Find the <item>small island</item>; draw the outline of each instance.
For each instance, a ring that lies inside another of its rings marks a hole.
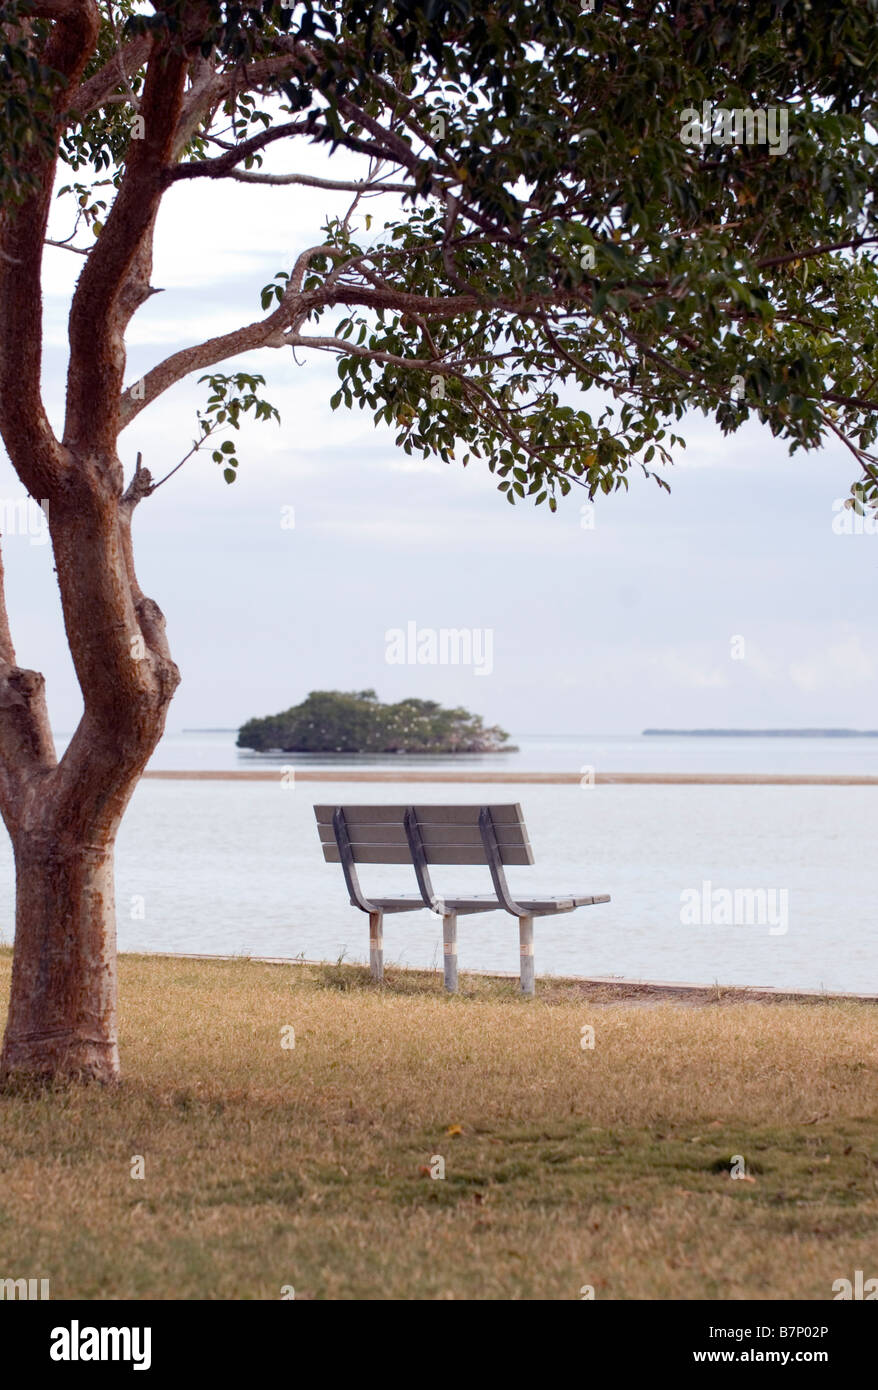
[[[434,701],[411,698],[395,704],[383,704],[372,689],[358,692],[312,691],[302,703],[276,715],[249,719],[238,731],[237,747],[258,752],[374,754],[475,754],[519,751],[508,742],[509,735],[497,726],[484,727],[482,718],[462,708],[446,709]]]

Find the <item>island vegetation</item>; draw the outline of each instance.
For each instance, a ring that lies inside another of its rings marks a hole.
[[[509,735],[497,726],[485,727],[482,718],[462,708],[444,709],[437,701],[409,698],[394,704],[381,703],[373,689],[356,692],[320,691],[311,692],[302,703],[276,715],[250,719],[239,729],[237,747],[260,752],[442,754],[490,753],[518,750],[508,742]]]

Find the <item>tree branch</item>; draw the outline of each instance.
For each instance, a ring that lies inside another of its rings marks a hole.
[[[103,67],[82,83],[72,97],[70,103],[71,112],[84,116],[104,106],[118,87],[124,85],[148,59],[152,48],[153,40],[149,35],[140,35],[123,45]]]
[[[81,248],[71,245],[65,241],[60,241],[44,238],[44,245],[53,247],[84,256],[88,256],[94,248],[93,247]]]
[[[809,259],[840,250],[849,249],[858,249],[865,244],[878,243],[878,236],[860,236],[844,241],[823,245],[805,250],[796,251],[756,262],[756,268],[761,270],[775,267],[797,261]]]
[[[57,159],[57,137],[51,152],[35,151],[23,161],[35,189],[19,206],[0,211],[0,431],[17,473],[32,496],[54,497],[67,464],[47,418],[41,395],[42,334],[42,258]],[[40,17],[57,19],[41,56],[45,64],[66,78],[55,95],[56,112],[66,109],[70,90],[75,86],[97,41],[101,17],[95,0],[41,0],[30,12]]]
[[[222,155],[211,159],[200,159],[181,164],[167,171],[165,177],[166,185],[183,180],[202,177],[218,178],[227,177],[236,165],[280,139],[297,134],[310,135],[315,141],[327,143],[334,140],[345,147],[368,155],[377,159],[398,163],[391,149],[351,136],[338,136],[328,127],[317,123],[316,115],[312,114],[302,120],[287,122],[259,133],[233,146]]]
[[[181,110],[188,63],[185,53],[167,52],[156,45],[148,65],[141,108],[145,126],[145,139],[133,141],[121,186],[99,238],[86,262],[73,299],[69,321],[70,357],[64,442],[93,458],[97,454],[115,461],[115,444],[118,431],[118,404],[125,364],[124,331],[134,311],[148,294],[148,285],[132,291],[129,278],[141,245],[149,238],[164,187],[166,167],[173,154],[176,129]]]
[[[7,827],[13,827],[20,813],[22,788],[35,772],[51,770],[56,764],[56,756],[45,697],[45,681],[40,673],[18,667],[8,619],[5,592],[5,576],[2,555],[0,553],[0,809]]]
[[[824,421],[830,429],[848,449],[857,461],[863,472],[873,483],[878,483],[878,470],[873,465],[872,458],[852,443],[838,426],[825,416]]]
[[[270,185],[300,185],[328,190],[368,194],[389,192],[412,193],[412,186],[404,183],[361,182],[323,179],[318,177],[299,174],[286,174],[256,173],[236,170],[225,176],[240,182]]]
[[[878,401],[857,397],[849,397],[833,392],[825,392],[821,394],[821,399],[829,401],[835,404],[839,404],[873,412],[878,411]]]

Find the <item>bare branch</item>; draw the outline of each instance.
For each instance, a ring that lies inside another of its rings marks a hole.
[[[756,262],[756,266],[760,270],[779,266],[802,260],[806,260],[840,250],[849,249],[859,249],[862,245],[878,243],[878,236],[859,236],[843,241],[824,245],[777,256]]]
[[[217,178],[225,176],[239,163],[276,141],[293,135],[312,134],[317,126],[313,116],[284,123],[265,130],[233,146],[225,153],[212,159],[197,159],[167,170],[165,174],[166,184],[199,177]]]
[[[165,177],[166,184],[202,177],[218,178],[227,177],[236,166],[247,158],[279,140],[292,135],[309,135],[316,141],[326,142],[337,141],[346,147],[378,159],[394,162],[394,153],[387,147],[352,136],[338,137],[329,127],[318,123],[316,115],[312,113],[308,117],[270,128],[234,145],[223,154],[212,159],[200,159],[187,162],[167,171]]]
[[[44,238],[44,245],[50,246],[78,254],[84,256],[88,256],[94,248],[93,247],[81,248],[70,245],[67,241],[60,241]]]
[[[236,170],[226,176],[240,182],[270,185],[300,185],[334,191],[362,193],[365,195],[389,192],[402,193],[412,193],[412,186],[404,183],[332,180],[300,174],[285,174],[257,173]]]

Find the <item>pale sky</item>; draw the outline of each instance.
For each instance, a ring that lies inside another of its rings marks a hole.
[[[587,497],[575,490],[556,513],[506,503],[484,466],[425,464],[396,451],[391,430],[373,428],[369,411],[331,412],[328,401],[337,383],[334,358],[312,354],[297,366],[288,350],[265,350],[215,368],[260,370],[283,423],[247,427],[240,442],[240,479],[229,488],[209,456],[195,459],[136,512],[135,537],[140,581],[165,612],[172,650],[184,676],[167,727],[229,726],[297,704],[311,689],[375,689],[384,700],[413,695],[465,706],[517,733],[636,733],[645,726],[878,726],[878,630],[874,599],[878,536],[834,533],[837,508],[853,480],[853,462],[840,445],[793,458],[756,423],[727,440],[700,413],[689,417],[670,496],[632,472],[630,491],[596,501],[592,529],[580,512]],[[258,316],[260,289],[305,246],[319,242],[322,213],[343,211],[346,196],[298,188],[259,188],[203,180],[176,187],[166,198],[158,229],[153,285],[164,287],[136,316],[129,339],[129,383],[173,350]],[[70,729],[81,707],[64,640],[49,547],[14,534],[4,540],[9,605],[20,662],[44,671],[55,730]],[[122,459],[130,471],[138,449],[155,477],[172,468],[190,445],[204,390],[185,381],[142,413],[121,437]],[[421,629],[474,629],[493,633],[492,670],[479,676],[471,666],[388,665],[386,633],[413,621]],[[50,416],[60,430],[67,304],[81,258],[47,249],[45,389]],[[298,148],[294,164],[276,154],[269,168],[326,170],[326,155]],[[3,455],[0,501],[12,503],[22,491]],[[281,527],[284,508],[295,508],[295,528]],[[344,178],[345,155],[338,156],[331,173]]]

